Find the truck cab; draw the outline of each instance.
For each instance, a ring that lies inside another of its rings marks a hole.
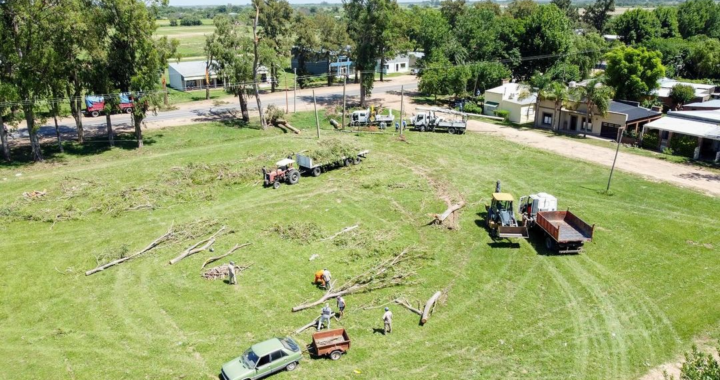
[[[537,213],[543,211],[557,211],[557,198],[547,193],[541,192],[542,193],[533,194],[526,196],[522,196],[519,201],[518,208],[518,214],[523,215],[523,218],[533,222],[537,216]]]
[[[351,123],[354,125],[368,124],[370,121],[370,111],[368,110],[359,110],[361,111],[356,111],[352,112],[351,117]]]

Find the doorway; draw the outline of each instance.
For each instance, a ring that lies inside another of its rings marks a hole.
[[[570,130],[575,131],[577,130],[577,127],[578,117],[574,115],[571,116],[570,125]]]

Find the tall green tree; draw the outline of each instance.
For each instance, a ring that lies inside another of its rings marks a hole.
[[[496,87],[501,84],[503,79],[510,78],[512,74],[507,66],[499,62],[479,62],[469,65],[470,71],[470,82],[467,87],[472,90],[472,96],[476,95],[478,92],[483,93],[488,89]]]
[[[632,9],[617,17],[614,23],[615,31],[622,39],[627,44],[635,45],[633,44],[641,43],[660,36],[662,30],[661,25],[654,12],[641,9]]]
[[[574,24],[578,22],[580,18],[578,7],[573,5],[571,0],[551,0],[551,3],[557,6],[560,10],[564,11],[569,20]]]
[[[466,4],[466,0],[444,0],[440,2],[440,11],[442,15],[447,21],[451,28],[454,28],[456,24],[458,19],[466,12],[467,8]]]
[[[348,28],[348,33],[355,42],[355,48],[352,54],[353,60],[360,75],[360,103],[364,108],[366,97],[371,93],[374,83],[374,71],[378,60],[384,56],[386,50],[393,42],[386,39],[390,36],[384,32],[386,27],[392,24],[394,14],[398,13],[399,7],[396,0],[344,0],[344,7]]]
[[[514,18],[517,19],[526,19],[530,16],[537,11],[538,5],[535,1],[531,0],[513,0],[507,5],[506,12]]]
[[[660,23],[661,30],[660,31],[660,37],[665,38],[672,38],[677,37],[680,35],[678,27],[677,11],[677,7],[659,6],[653,10],[653,12]]]
[[[346,51],[346,47],[350,45],[351,41],[347,33],[347,26],[340,20],[328,14],[320,14],[315,16],[315,24],[317,25],[318,39],[318,45],[319,49],[325,56],[328,62],[332,62],[334,57],[338,56]],[[332,72],[329,72],[328,78],[328,86],[332,85],[334,76]]]
[[[607,49],[607,44],[603,37],[596,33],[587,33],[583,35],[574,35],[572,38],[573,42],[569,51],[566,62],[578,67],[579,73],[581,78],[588,78],[596,64],[600,62]]]
[[[713,38],[703,38],[691,40],[690,52],[686,61],[687,66],[687,72],[691,77],[699,79],[707,78],[720,79],[720,40]]]
[[[447,39],[451,32],[451,26],[438,10],[430,8],[426,8],[416,7],[413,11],[412,15],[418,28],[413,28],[410,38],[421,47],[426,56],[430,56],[435,51],[441,48]]]
[[[689,0],[678,5],[677,15],[679,31],[684,38],[688,38],[699,35],[705,35],[711,37],[720,37],[720,5],[711,0]]]
[[[691,102],[695,97],[695,91],[693,87],[689,85],[677,84],[671,89],[669,96],[671,99],[676,110],[680,110],[684,104]]]
[[[455,37],[461,46],[467,49],[467,60],[474,61],[511,60],[511,64],[519,62],[520,52],[518,45],[518,37],[524,29],[522,29],[522,22],[507,16],[498,16],[491,9],[473,7],[468,10],[458,21],[455,31]]]
[[[696,74],[694,72],[692,63],[689,59],[691,48],[695,46],[694,42],[685,40],[676,36],[675,38],[655,38],[644,42],[642,46],[646,47],[648,50],[661,52],[662,58],[662,62],[666,69],[666,75],[670,77],[679,76],[689,78],[694,78]]]
[[[259,19],[258,23],[261,28],[258,33],[263,42],[269,46],[274,51],[276,58],[286,58],[290,49],[290,43],[292,35],[292,25],[293,11],[287,0],[253,0],[253,4],[259,7]],[[275,92],[277,87],[278,79],[279,59],[274,59],[270,61],[271,92]]]
[[[305,85],[307,72],[305,68],[308,60],[316,57],[320,46],[319,29],[314,20],[314,19],[300,13],[295,16],[294,25],[295,35],[293,54],[296,57],[298,65],[297,76],[297,81],[300,87],[304,89]]]
[[[21,107],[24,114],[30,139],[31,157],[34,161],[43,161],[43,156],[38,134],[39,126],[37,122],[37,99],[45,98],[51,95],[49,83],[53,69],[54,57],[53,46],[47,42],[52,41],[59,31],[58,25],[63,21],[63,14],[67,3],[59,2],[30,1],[16,0],[4,2],[0,15],[0,41],[4,42],[0,48],[0,61],[4,67],[5,75],[9,85],[13,87],[18,98],[22,100]]]
[[[548,56],[548,58],[536,58],[524,61],[513,71],[517,76],[524,79],[529,78],[535,71],[544,72],[549,68],[561,57],[569,53],[573,36],[569,21],[562,11],[552,4],[538,6],[537,10],[528,17],[524,23],[524,30],[521,36],[518,36],[520,51],[523,57],[529,57]]]
[[[253,40],[246,35],[244,26],[237,15],[232,17],[224,14],[220,14],[214,18],[216,42],[211,48],[218,49],[212,53],[216,60],[218,76],[225,78],[230,82],[225,87],[226,91],[238,97],[243,122],[249,122],[249,114],[247,100],[247,90],[248,83],[253,81]]]
[[[627,100],[639,101],[644,97],[649,95],[654,89],[658,88],[658,80],[665,76],[665,68],[662,64],[660,52],[649,51],[643,47],[638,48],[626,47],[619,47],[607,53],[605,57],[607,63],[606,78],[606,84],[616,89],[616,94],[617,98]]]
[[[611,13],[615,11],[615,0],[596,0],[593,4],[586,6],[584,15],[583,16],[583,21],[592,26],[596,30],[601,33],[605,32],[606,26],[612,17]]]
[[[570,90],[564,83],[558,82],[552,82],[538,93],[538,100],[549,100],[553,102],[554,106],[554,114],[553,119],[557,121],[553,129],[558,131],[560,127],[560,120],[559,115],[563,105],[568,104],[572,99],[570,98],[571,94]]]
[[[499,16],[502,14],[502,10],[499,4],[491,0],[485,0],[481,1],[478,1],[473,3],[473,8],[476,9],[480,10],[484,9],[489,10],[497,16]]]

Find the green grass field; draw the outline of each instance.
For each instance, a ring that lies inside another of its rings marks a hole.
[[[186,379],[216,378],[221,366],[255,342],[290,333],[319,315],[320,307],[292,314],[291,307],[324,294],[310,284],[314,271],[327,266],[340,283],[406,248],[425,257],[411,264],[416,273],[405,286],[346,296],[348,308],[342,322],[354,343],[349,353],[337,362],[305,359],[295,372],[277,374],[274,379],[358,378],[377,379],[508,379],[633,379],[688,349],[695,338],[707,334],[717,339],[720,328],[720,228],[717,224],[720,202],[698,193],[616,172],[611,196],[601,194],[608,176],[607,168],[579,162],[482,134],[453,135],[407,133],[407,144],[391,134],[359,135],[332,132],[324,121],[323,139],[338,138],[372,150],[366,162],[273,190],[260,187],[258,170],[290,152],[315,147],[314,128],[299,135],[215,123],[146,131],[146,147],[136,151],[127,139],[110,151],[89,142],[88,147],[67,146],[69,152],[37,165],[0,166],[0,234],[0,369],[0,379],[60,378],[77,379]],[[582,255],[548,256],[537,236],[516,245],[491,240],[479,220],[497,179],[516,196],[544,190],[558,196],[560,209],[569,208],[596,226],[595,240]],[[418,327],[418,316],[394,304],[394,332],[389,337],[372,332],[381,326],[382,305],[398,297],[424,302],[436,289],[448,291],[427,325]],[[199,277],[201,262],[245,241],[254,243],[224,260],[254,265],[240,275],[238,287]],[[173,225],[184,234],[135,260],[88,277],[83,274],[100,262],[138,251]],[[167,261],[223,223],[235,232],[219,237],[213,253],[201,252],[170,267]],[[442,194],[466,201],[457,231],[426,225],[433,214],[445,210]],[[288,117],[295,127],[315,127],[311,112]],[[320,240],[358,222],[361,228],[330,241]],[[25,199],[23,192],[46,189],[47,195],[36,200]],[[302,344],[310,343],[310,330],[295,336]],[[128,210],[147,203],[155,209]]]

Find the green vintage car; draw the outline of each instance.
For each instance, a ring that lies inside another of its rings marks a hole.
[[[284,338],[274,338],[254,345],[243,353],[243,355],[228,362],[222,366],[222,380],[253,380],[262,378],[285,369],[291,371],[295,369],[302,358],[301,349],[297,342],[289,337]]]

